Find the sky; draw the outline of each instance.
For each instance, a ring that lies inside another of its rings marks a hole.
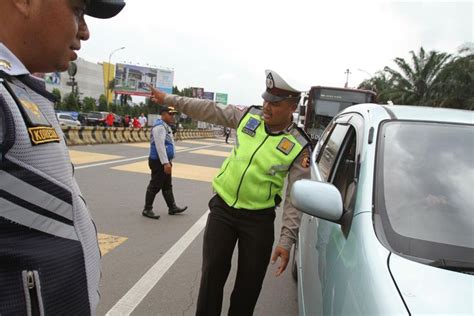
[[[78,56],[92,62],[107,62],[111,56],[111,63],[127,63],[175,70],[174,83],[181,89],[187,87],[202,87],[206,91],[228,93],[228,103],[240,105],[262,104],[261,94],[265,89],[265,69],[273,69],[295,88],[304,91],[315,85],[343,87],[346,81],[346,69],[350,70],[348,87],[354,87],[386,66],[396,68],[392,60],[398,56],[410,60],[410,51],[418,51],[422,45],[427,52],[433,50],[455,54],[463,43],[474,42],[474,1],[398,1],[286,0],[242,0],[238,1],[216,0],[126,0],[126,6],[118,16],[105,20],[86,17],[91,34],[90,39],[83,44]],[[110,56],[114,49],[126,47],[117,51]]]

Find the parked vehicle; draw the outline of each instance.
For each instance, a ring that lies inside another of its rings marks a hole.
[[[474,292],[474,200],[472,196],[474,177],[473,143],[474,139],[474,112],[470,111],[412,106],[385,106],[373,104],[363,104],[350,107],[335,116],[323,133],[311,157],[311,180],[296,181],[291,192],[292,202],[303,213],[293,265],[293,273],[298,276],[299,315],[389,315],[474,314],[473,296]]]
[[[59,123],[62,126],[73,126],[80,127],[81,125],[81,123],[77,120],[74,119],[71,115],[62,113],[56,113]]]
[[[106,121],[105,121],[107,114],[107,112],[90,112],[88,113],[87,114],[87,119],[86,119],[88,127],[89,126],[106,126]]]

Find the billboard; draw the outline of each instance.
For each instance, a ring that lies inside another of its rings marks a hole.
[[[203,99],[204,93],[204,88],[191,87],[192,91],[192,97],[194,98]]]
[[[149,67],[118,63],[116,65],[114,92],[117,94],[123,94],[143,96],[147,96],[151,93],[147,85],[149,84],[162,90],[167,93],[172,93],[174,75],[174,71]]]
[[[214,98],[214,92],[210,92],[204,91],[203,95],[203,99],[212,100],[213,102]]]
[[[221,93],[215,93],[216,97],[215,101],[222,104],[227,105],[228,95],[229,94]]]
[[[174,72],[173,70],[157,69],[157,78],[156,87],[157,87],[162,91],[169,94],[172,94],[173,90]]]
[[[53,85],[60,85],[61,81],[61,73],[59,72],[51,72],[53,73],[48,73],[44,74],[44,79],[46,83]]]

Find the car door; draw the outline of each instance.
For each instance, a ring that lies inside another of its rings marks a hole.
[[[300,287],[301,293],[300,298],[303,308],[302,315],[338,314],[338,307],[334,304],[335,292],[344,293],[344,284],[339,282],[338,270],[334,268],[340,257],[340,253],[344,246],[344,241],[347,235],[352,215],[350,211],[356,186],[357,146],[358,146],[355,122],[361,122],[361,118],[355,118],[355,114],[346,114],[336,119],[331,127],[326,130],[321,141],[321,146],[316,158],[323,180],[333,183],[340,191],[346,211],[344,217],[345,224],[341,225],[307,215],[303,215],[300,233],[300,262],[301,270]]]

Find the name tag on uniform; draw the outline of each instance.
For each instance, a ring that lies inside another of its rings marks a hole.
[[[294,143],[287,138],[285,137],[284,136],[276,148],[286,155],[288,155],[294,147],[295,145],[295,143]]]
[[[261,122],[258,120],[252,117],[247,121],[247,122],[243,129],[242,128],[242,132],[251,136],[255,136],[255,132]]]
[[[22,113],[26,123],[31,141],[33,145],[37,145],[52,142],[59,142],[60,139],[56,131],[48,121],[38,106],[30,97],[28,93],[25,89],[14,84],[10,84],[14,96],[13,96],[19,108]]]

